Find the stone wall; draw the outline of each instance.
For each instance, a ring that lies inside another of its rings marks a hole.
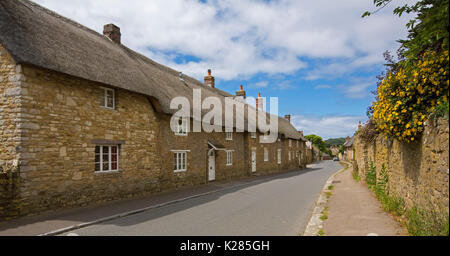
[[[22,68],[20,65],[16,65],[9,53],[0,45],[0,134],[0,216],[13,217],[17,215],[19,211],[19,206],[17,196],[17,188],[19,185],[18,169],[19,159],[20,144],[22,140],[21,133],[20,121],[23,114],[22,103],[23,98],[21,84],[23,79]]]
[[[18,152],[20,176],[20,184],[16,192],[20,206],[19,215],[26,215],[66,207],[80,206],[135,196],[160,190],[159,181],[161,167],[160,156],[157,145],[157,135],[159,128],[159,122],[146,96],[131,93],[123,90],[116,90],[116,108],[112,110],[100,107],[102,91],[98,84],[53,72],[24,66],[21,87],[21,116],[19,124],[21,135],[20,153]],[[107,173],[95,172],[94,158],[96,145],[92,140],[121,141],[125,143],[120,146],[119,163],[119,171]]]
[[[355,153],[355,165],[360,176],[364,179],[371,162],[376,166],[377,173],[381,170],[383,163],[389,172],[389,187],[391,192],[395,195],[403,198],[408,208],[416,204],[423,207],[446,208],[448,213],[449,199],[449,128],[447,119],[428,120],[425,130],[421,139],[413,143],[404,143],[387,139],[380,135],[371,143],[366,143],[357,135],[353,146]]]

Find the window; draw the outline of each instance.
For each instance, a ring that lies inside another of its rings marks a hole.
[[[257,137],[257,133],[256,132],[252,132],[251,134],[251,138],[256,139]]]
[[[296,144],[297,149],[299,146],[299,141],[297,139]]]
[[[232,165],[232,161],[233,151],[226,151],[227,157],[226,164],[228,165]]]
[[[289,147],[292,147],[292,140],[289,139]]]
[[[188,130],[188,119],[184,117],[180,117],[180,120],[179,118],[176,130],[175,135],[180,136],[187,136]]]
[[[288,160],[291,161],[291,151],[289,151],[288,154]]]
[[[232,140],[233,138],[233,132],[226,132],[226,140]]]
[[[104,88],[102,87],[103,92],[102,93],[101,102],[101,106],[110,109],[114,109],[115,107],[115,93],[114,89]]]
[[[267,148],[264,148],[264,160],[265,162],[269,161],[269,153]]]
[[[187,152],[185,151],[180,151],[178,152],[174,152],[174,172],[183,172],[187,170]]]
[[[95,147],[95,171],[98,172],[103,172],[118,171],[119,162],[118,158],[119,154],[119,146],[117,145],[105,146],[100,146],[100,145]]]
[[[281,149],[278,149],[277,159],[277,163],[280,164],[281,164]]]

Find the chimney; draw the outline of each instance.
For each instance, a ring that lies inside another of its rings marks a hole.
[[[304,136],[304,132],[302,131],[298,131],[301,136]]]
[[[210,87],[215,88],[215,79],[211,74],[211,69],[208,69],[208,75],[204,77],[204,83],[205,85]]]
[[[246,99],[246,90],[245,92],[242,85],[240,85],[240,91],[236,91],[236,96],[241,97],[244,99]]]
[[[358,130],[360,130],[362,128],[362,124],[360,120],[358,126]]]
[[[263,98],[261,97],[261,93],[258,93],[258,98],[256,98],[256,108],[257,110],[261,110],[262,112],[263,108]]]
[[[348,135],[346,138],[346,142],[347,142],[351,139],[350,138]]]
[[[103,34],[113,41],[114,42],[118,44],[121,44],[121,35],[120,28],[113,24],[106,24],[108,25],[104,25],[104,27]]]
[[[285,119],[287,119],[290,123],[291,119],[291,115],[285,115]]]

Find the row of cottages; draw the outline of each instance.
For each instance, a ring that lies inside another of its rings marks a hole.
[[[216,96],[224,103],[225,97],[246,97],[243,88],[233,95],[215,88],[214,79],[210,71],[203,83],[162,65],[122,45],[120,29],[112,24],[105,25],[103,35],[27,0],[1,0],[0,5],[0,169],[0,216],[13,217],[66,207],[84,206],[89,204],[144,195],[217,181],[303,168],[309,162],[305,138],[290,124],[289,115],[285,118],[278,117],[279,133],[277,141],[271,144],[259,143],[260,132],[189,132],[187,127],[200,120],[180,120],[178,129],[174,133],[170,128],[170,120],[175,110],[170,108],[170,100],[178,96],[186,96],[192,105],[194,89],[200,89],[202,98]]]

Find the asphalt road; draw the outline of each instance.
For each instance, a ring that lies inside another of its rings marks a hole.
[[[333,174],[342,168],[337,162],[327,161],[322,161],[302,170],[282,174],[259,180],[239,187],[187,200],[155,209],[76,230],[69,232],[71,235],[90,236],[151,236],[155,235],[162,236],[209,236],[213,235],[236,236],[297,235],[302,232],[308,221],[315,202],[327,179]]]

